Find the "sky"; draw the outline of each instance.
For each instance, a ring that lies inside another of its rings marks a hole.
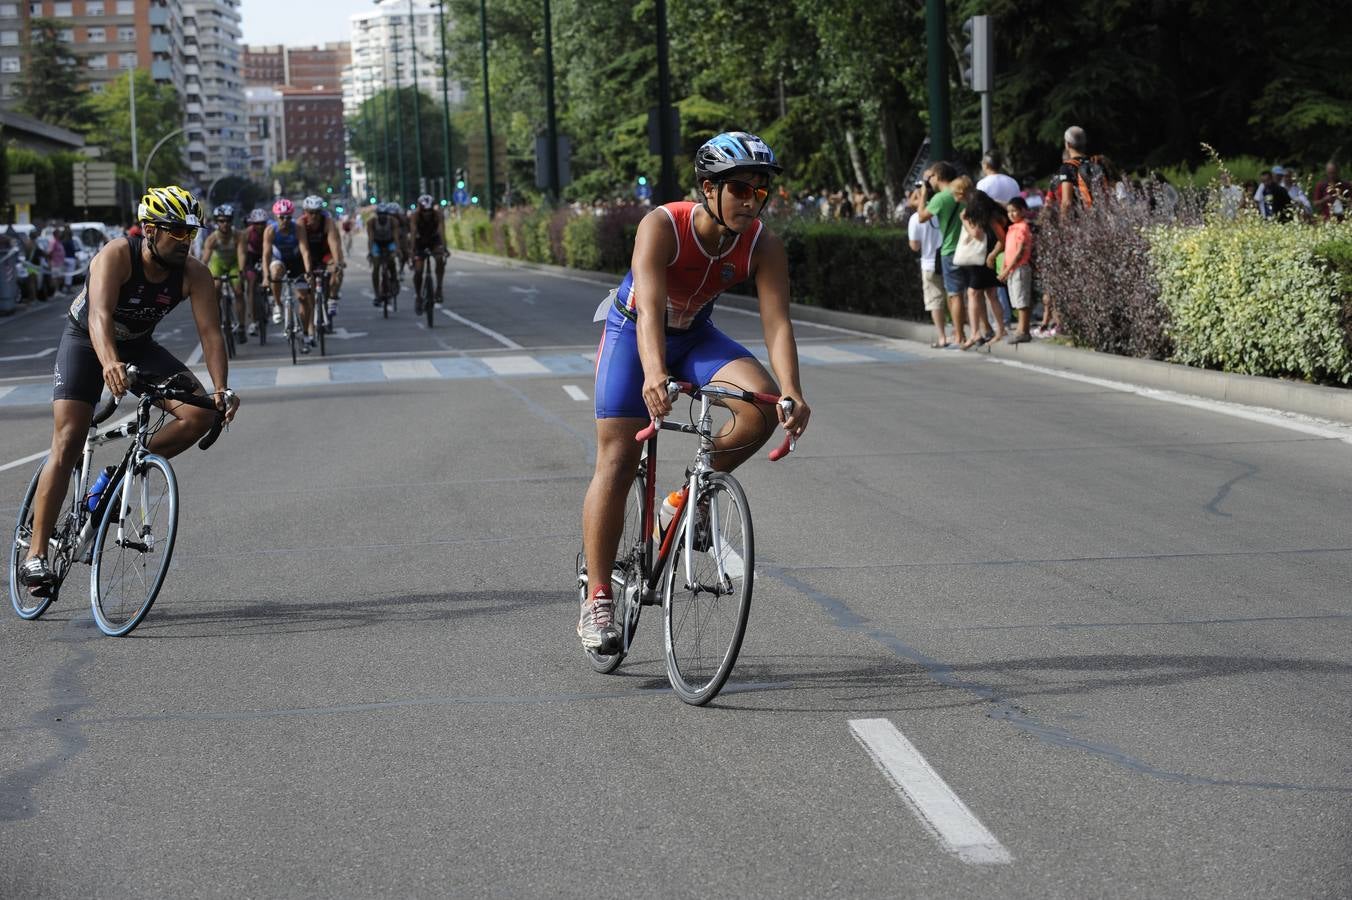
[[[308,46],[335,41],[347,41],[351,39],[350,18],[352,14],[373,9],[375,5],[369,0],[288,0],[284,4],[273,0],[242,0],[240,9],[244,44],[284,44],[290,46]]]

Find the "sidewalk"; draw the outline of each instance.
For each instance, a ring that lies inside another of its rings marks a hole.
[[[1236,404],[1315,417],[1352,425],[1352,389],[1333,388],[1271,378],[1227,373],[1172,363],[1119,356],[1036,340],[1027,344],[988,344],[989,350],[969,351],[974,355],[988,353],[1001,359]],[[793,319],[927,344],[932,340],[933,324],[831,310],[795,303],[790,306]],[[614,288],[620,279],[616,276],[454,249],[453,254],[489,264],[542,271]],[[755,298],[725,293],[718,303],[744,310],[756,310]]]

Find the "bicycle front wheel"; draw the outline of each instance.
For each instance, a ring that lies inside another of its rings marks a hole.
[[[642,596],[647,576],[644,559],[646,544],[642,530],[642,511],[646,493],[646,478],[641,468],[627,497],[623,528],[611,577],[612,596],[615,603],[615,623],[621,634],[621,649],[613,654],[603,654],[585,650],[588,661],[594,670],[606,675],[617,669],[635,640],[641,609]],[[588,598],[588,583],[582,571],[583,556],[579,555],[579,576],[580,600],[585,603]]]
[[[39,618],[56,599],[61,585],[60,580],[48,590],[44,596],[36,596],[20,581],[19,568],[28,557],[32,539],[32,509],[40,477],[45,465],[45,460],[34,474],[19,510],[12,541],[9,565],[10,594],[12,606],[21,618],[30,620]],[[57,549],[49,544],[48,558],[49,564],[59,579],[63,578],[67,567]],[[78,490],[79,476],[73,472],[71,491]],[[53,538],[53,543],[67,539],[60,536],[62,529],[57,529],[58,536]],[[67,511],[63,511],[59,514],[64,518]]]
[[[176,538],[178,510],[178,489],[172,469],[164,458],[149,454],[119,486],[107,508],[100,524],[94,548],[91,581],[91,602],[94,619],[102,632],[110,636],[125,636],[143,620],[158,594],[168,569]],[[123,489],[129,498],[125,519],[121,518]]]
[[[735,665],[748,621],[754,577],[754,541],[748,502],[740,484],[729,474],[713,473],[704,478],[699,496],[686,504],[664,583],[665,648],[669,680],[677,695],[688,704],[705,705],[720,692]]]

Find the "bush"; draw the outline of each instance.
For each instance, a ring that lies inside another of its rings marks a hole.
[[[1238,222],[1214,223],[1201,227],[1160,227],[1150,231],[1151,255],[1158,274],[1161,302],[1170,316],[1168,330],[1175,346],[1173,361],[1231,372],[1345,384],[1352,380],[1352,345],[1348,329],[1349,282],[1352,278],[1352,224],[1317,227],[1271,223],[1247,216]]]
[[[1174,350],[1168,329],[1168,312],[1159,299],[1160,289],[1152,259],[1148,230],[1173,222],[1200,222],[1203,197],[1185,192],[1177,209],[1170,210],[1144,201],[1101,202],[1064,220],[1055,215],[1044,215],[1034,240],[1035,271],[1045,299],[1051,297],[1063,330],[1075,343],[1108,353],[1163,360]]]
[[[798,219],[786,221],[777,231],[784,240],[789,262],[791,290],[794,301],[824,308],[876,315],[921,320],[927,319],[919,276],[918,258],[910,249],[905,230],[888,227],[872,227]]]
[[[565,252],[565,265],[574,268],[590,270],[600,270],[601,254],[598,238],[600,229],[598,217],[588,214],[570,218],[563,229],[563,241]]]

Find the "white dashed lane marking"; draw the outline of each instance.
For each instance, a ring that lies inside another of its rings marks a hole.
[[[969,864],[1002,864],[1012,862],[1011,854],[980,821],[902,733],[888,719],[858,719],[848,721],[851,732],[872,758],[925,829],[951,853]]]

